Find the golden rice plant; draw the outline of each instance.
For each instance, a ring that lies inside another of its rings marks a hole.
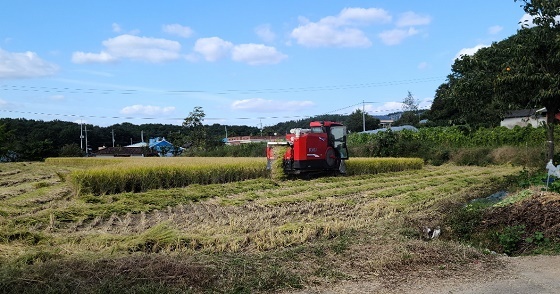
[[[284,180],[288,177],[287,176],[284,171],[284,156],[288,150],[288,146],[282,146],[278,145],[273,147],[274,156],[273,163],[272,163],[270,172],[272,180]]]
[[[422,169],[423,165],[423,160],[420,158],[392,158],[389,157],[385,158],[353,158],[346,161],[347,171],[347,175],[377,174],[387,172],[394,172],[412,169]]]
[[[184,187],[193,184],[215,184],[232,182],[263,177],[267,177],[266,165],[264,159],[254,160],[239,160],[235,161],[223,160],[220,164],[218,160],[209,159],[205,165],[200,159],[197,164],[189,163],[185,160],[156,160],[144,159],[138,160],[124,161],[118,164],[75,171],[70,174],[69,178],[79,194],[91,193],[97,195],[146,191],[152,189],[162,189]]]
[[[92,167],[120,163],[128,159],[118,158],[98,158],[76,157],[52,157],[45,159],[45,163],[51,165],[56,165],[72,167]]]

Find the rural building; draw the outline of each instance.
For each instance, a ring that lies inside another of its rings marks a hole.
[[[546,122],[546,111],[545,107],[540,109],[529,109],[515,110],[505,115],[504,119],[500,122],[500,126],[503,126],[509,128],[513,128],[516,126],[524,127],[530,125],[534,127],[537,127]]]
[[[381,115],[377,116],[372,116],[380,120],[380,127],[383,128],[387,128],[391,127],[395,120],[393,116],[385,115]]]

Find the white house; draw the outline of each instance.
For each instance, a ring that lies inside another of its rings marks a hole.
[[[500,126],[503,126],[508,128],[512,128],[516,126],[524,127],[530,125],[537,127],[546,122],[546,111],[545,107],[540,109],[529,109],[515,110],[505,115],[504,119],[500,122]]]

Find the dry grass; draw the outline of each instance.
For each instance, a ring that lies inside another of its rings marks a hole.
[[[191,279],[194,284],[192,291],[201,293],[205,288],[234,293],[236,288],[251,292],[266,291],[309,283],[358,278],[371,278],[402,271],[412,271],[440,266],[459,268],[473,260],[488,258],[471,249],[446,241],[428,242],[421,240],[420,227],[439,225],[449,206],[465,202],[469,199],[494,192],[501,184],[500,178],[519,172],[515,167],[461,167],[450,165],[398,172],[342,177],[326,177],[308,181],[296,180],[278,182],[264,179],[225,184],[193,185],[179,189],[95,196],[69,196],[70,184],[59,179],[55,172],[67,172],[77,167],[36,163],[29,170],[15,164],[2,166],[6,177],[1,180],[13,184],[0,209],[0,257],[5,265],[17,265],[23,269],[8,274],[43,279],[47,268],[87,285],[88,278],[64,271],[79,265],[94,271],[104,263],[112,263],[119,268],[131,266],[133,260],[141,266],[153,267],[152,259],[173,265],[168,256],[174,256],[173,260],[191,263],[196,270],[185,269],[182,274],[162,280],[148,274],[144,277],[171,289],[189,289],[183,282]],[[37,181],[48,181],[50,185],[35,185],[30,181],[17,180],[32,176],[36,172],[51,176]],[[131,270],[117,275],[124,278],[137,272]],[[55,264],[68,265],[68,269],[61,268]],[[445,259],[435,257],[448,254]]]

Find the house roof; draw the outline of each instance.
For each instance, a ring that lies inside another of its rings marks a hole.
[[[126,147],[131,147],[136,148],[147,147],[148,145],[148,144],[144,142],[141,142],[137,143],[125,146]]]
[[[523,109],[519,110],[514,110],[508,113],[503,117],[506,118],[512,118],[527,117],[534,116],[537,112],[542,113],[543,111],[543,109]],[[545,109],[544,109],[545,111],[547,110]]]

